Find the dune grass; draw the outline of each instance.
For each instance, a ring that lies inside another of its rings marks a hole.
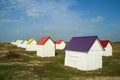
[[[75,77],[83,77],[87,78],[88,77],[105,76],[109,76],[113,77],[116,76],[120,76],[120,43],[113,43],[113,56],[107,57],[103,57],[103,68],[101,69],[96,70],[92,71],[83,71],[68,67],[65,67],[64,64],[64,60],[65,54],[64,50],[56,50],[56,55],[55,57],[45,58],[38,57],[36,56],[36,52],[29,52],[24,50],[26,49],[19,48],[13,45],[6,43],[0,43],[0,80],[68,80]],[[7,55],[9,54],[10,56]],[[17,54],[17,58],[16,56]]]

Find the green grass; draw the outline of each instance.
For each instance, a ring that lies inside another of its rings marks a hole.
[[[42,80],[40,79],[47,80],[52,80],[56,79],[69,80],[70,78],[79,77],[83,77],[88,78],[86,77],[104,76],[112,76],[112,77],[116,76],[120,76],[120,43],[113,43],[113,56],[107,57],[103,57],[103,68],[101,69],[96,70],[92,71],[83,71],[76,69],[64,66],[64,60],[65,54],[64,50],[56,50],[56,55],[55,57],[45,58],[38,57],[36,56],[36,52],[29,52],[24,50],[26,49],[19,48],[10,44],[4,43],[0,43],[0,80],[36,80]],[[16,53],[18,57],[14,57],[13,58],[14,54],[12,54],[12,57],[7,56],[7,55],[10,51],[15,53],[16,56]]]

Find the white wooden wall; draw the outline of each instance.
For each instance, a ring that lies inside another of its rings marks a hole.
[[[101,68],[102,68],[102,57],[103,49],[101,45],[98,41],[99,40],[96,40],[89,51],[87,52],[72,51],[66,50],[65,53],[65,64],[64,62],[65,66],[67,66],[77,68],[77,69],[86,71],[91,70],[95,70]]]
[[[86,70],[84,71],[90,70],[94,70],[100,68],[102,68],[102,54],[101,56],[102,52],[103,51],[100,52],[99,50],[97,53],[93,51],[89,52],[89,54],[87,53],[80,52],[82,53],[78,52],[66,51],[65,60],[65,66],[68,66],[76,68],[80,70]]]
[[[112,56],[112,47],[110,43],[108,43],[108,45],[106,47],[105,49],[104,47],[105,51],[103,51],[103,56]]]
[[[29,51],[36,51],[37,49],[37,44],[35,43],[37,43],[34,39],[31,43],[26,45],[26,50]]]
[[[26,44],[27,46],[26,42],[28,41],[26,41],[22,44],[21,45],[22,48],[26,48]]]
[[[39,45],[37,51],[37,55],[43,57],[51,57],[55,56],[55,45],[51,40],[50,38],[48,41],[47,39],[47,42],[43,45]]]
[[[66,45],[65,42],[61,42],[61,44],[56,44],[56,49],[64,49]]]

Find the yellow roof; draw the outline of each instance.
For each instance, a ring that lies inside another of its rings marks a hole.
[[[26,44],[30,44],[34,39],[35,38],[33,38],[29,39],[26,43]]]

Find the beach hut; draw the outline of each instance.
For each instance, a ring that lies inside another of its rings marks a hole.
[[[21,47],[21,46],[23,42],[23,40],[21,40],[17,46],[17,47]]]
[[[56,49],[64,49],[66,45],[65,41],[63,40],[60,40],[56,41],[55,45],[56,43]]]
[[[17,45],[19,43],[19,39],[18,39],[14,41],[14,45]]]
[[[17,48],[20,43],[21,45],[22,40],[17,40],[16,42]]]
[[[15,45],[16,40],[15,40],[11,42],[11,44]]]
[[[37,55],[41,57],[51,57],[55,56],[55,45],[53,41],[50,37],[42,37],[37,43],[38,46],[37,51]]]
[[[26,45],[27,41],[28,40],[24,40],[22,43],[21,47],[24,48],[26,48],[27,44]]]
[[[30,38],[26,43],[26,51],[36,51],[37,49],[37,42],[34,38]]]
[[[18,46],[18,47],[25,48],[26,48],[26,44],[27,40],[22,40],[22,41]]]
[[[112,56],[112,46],[110,41],[108,40],[100,40],[100,41],[102,45],[105,50],[103,52],[103,56]]]
[[[79,69],[80,70],[88,71],[89,70],[95,70],[99,68],[102,68],[102,53],[104,49],[103,48],[97,36],[86,36],[82,37],[73,37],[70,41],[65,48],[65,64],[63,65]]]

